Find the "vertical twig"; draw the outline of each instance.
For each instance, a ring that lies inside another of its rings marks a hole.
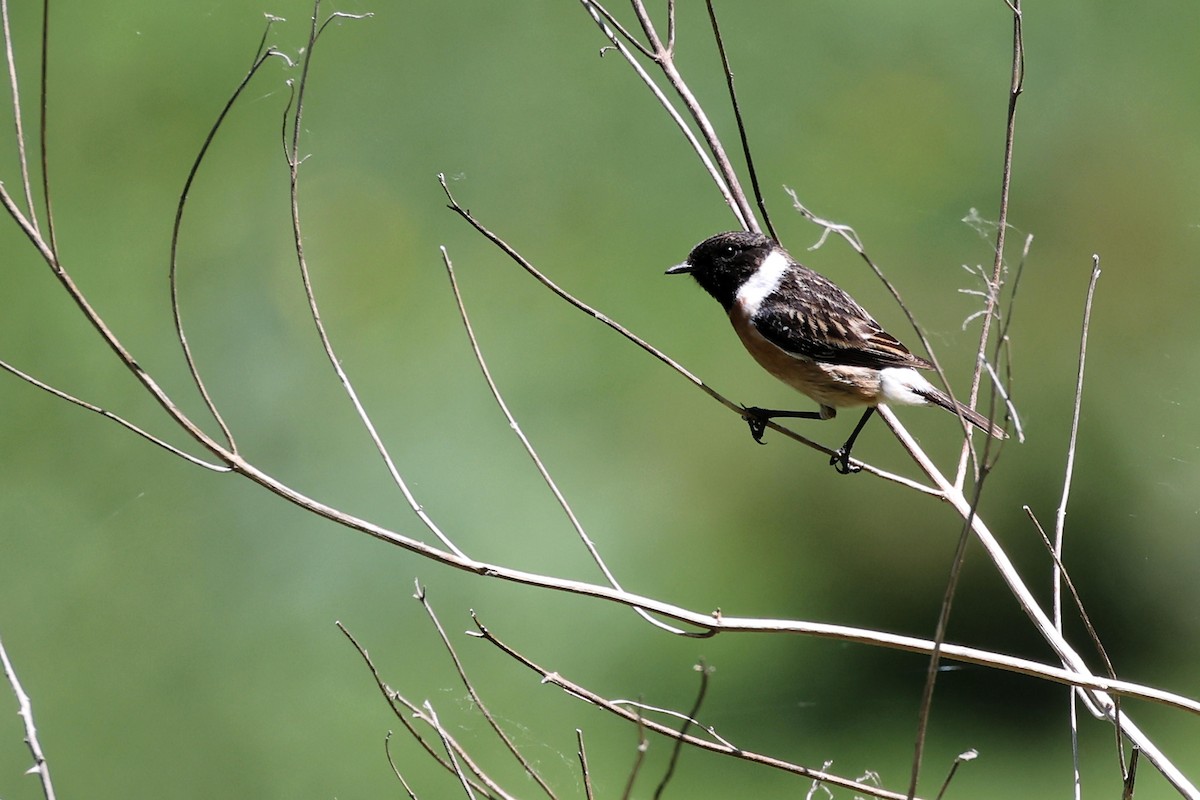
[[[967,404],[974,407],[978,399],[984,360],[997,304],[1004,270],[1004,255],[1008,218],[1015,133],[1015,119],[1018,100],[1023,90],[1024,68],[1024,51],[1021,0],[1004,0],[1013,16],[1012,57],[1012,70],[1007,109],[999,207],[995,251],[992,273],[987,283],[987,293],[978,346],[976,350],[977,361],[973,373]],[[965,468],[970,436],[963,449],[956,483],[961,485]]]
[[[1082,325],[1074,400],[1062,494],[1056,513],[1053,548],[1054,561],[1052,572],[1052,616],[1057,629],[1061,635],[1063,628],[1062,593],[1064,572],[1062,568],[1065,537],[1065,520],[1073,475],[1085,372],[1087,342],[1095,289],[1100,273],[1100,260],[1098,255],[1093,255],[1092,271],[1086,295]],[[1069,693],[1069,717],[1071,740],[1074,795],[1077,800],[1081,800],[1082,794],[1079,755],[1077,693],[1073,688]],[[1121,740],[1120,725],[1117,729],[1118,756],[1124,774],[1124,750]]]
[[[57,259],[58,252],[50,190],[48,146],[47,138],[48,126],[48,59],[49,37],[49,0],[43,0],[41,40],[41,52],[39,102],[39,151],[43,196],[46,218],[47,243]]]
[[[679,731],[679,736],[675,741],[666,771],[655,791],[653,797],[658,800],[662,795],[674,774],[688,730],[697,718],[706,696],[710,677],[712,671],[702,659],[695,667],[700,676],[700,680],[696,698],[691,709],[687,714]]]
[[[42,750],[34,721],[31,700],[24,690],[1,640],[0,643],[0,658],[6,678],[18,702],[18,714],[22,719],[25,730],[25,740],[35,764],[26,773],[36,773],[40,779],[45,800],[55,800],[55,794],[50,775],[49,765]]]
[[[761,189],[756,170],[741,109],[734,86],[734,78],[716,16],[712,0],[706,0],[708,14],[722,64],[731,106],[735,116],[744,157],[758,209],[769,234],[773,240],[778,241],[778,237],[771,221]]]
[[[18,76],[12,39],[8,6],[8,0],[0,0],[0,27],[2,27],[7,68],[9,74],[11,98],[18,158],[26,204],[26,211],[30,225],[40,236],[40,231],[32,191],[32,183],[29,170],[20,99]]]
[[[621,800],[628,800],[632,796],[633,788],[642,766],[649,746],[639,710],[637,727],[638,739],[634,761],[630,769],[626,784],[621,796]]]
[[[584,737],[582,729],[576,729],[577,743],[577,754],[580,764],[581,773],[583,781],[586,800],[594,800],[594,792],[592,784],[590,770],[584,741]]]

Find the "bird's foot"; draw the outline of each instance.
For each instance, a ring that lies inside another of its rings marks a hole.
[[[846,475],[857,473],[862,471],[862,466],[850,464],[850,450],[843,446],[834,453],[829,462],[839,474]]]
[[[766,414],[765,410],[758,407],[748,407],[742,404],[743,413],[742,418],[748,425],[752,436],[757,443],[761,445],[766,443],[761,439],[765,433],[766,427],[770,417]]]

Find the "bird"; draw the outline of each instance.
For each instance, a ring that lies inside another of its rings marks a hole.
[[[954,400],[918,372],[934,368],[930,362],[917,356],[879,324],[856,300],[830,280],[797,262],[779,243],[758,232],[732,231],[714,235],[695,246],[685,261],[666,270],[667,275],[688,274],[723,307],[744,347],[768,373],[817,402],[819,411],[786,411],[743,406],[752,435],[761,444],[768,420],[779,417],[832,420],[840,408],[867,406],[848,440],[832,456],[829,463],[842,475],[862,470],[849,462],[855,440],[879,405],[933,405],[954,413],[997,439],[1008,438],[1003,430],[975,410]]]

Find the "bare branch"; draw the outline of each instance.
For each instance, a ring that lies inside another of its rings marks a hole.
[[[356,639],[340,621],[334,624],[351,643],[368,668],[377,686],[396,718],[415,741],[424,749],[426,753],[450,773],[458,775],[457,766],[447,756],[443,756],[416,728],[410,720],[408,714],[425,722],[435,729],[444,744],[448,735],[438,730],[424,710],[385,683],[365,648]],[[473,790],[486,794],[488,790],[480,784],[472,784]]]
[[[386,758],[394,773],[404,789],[410,800],[418,800],[417,796],[402,775],[399,770],[392,755],[390,748],[390,743],[394,732],[389,730],[384,740],[385,752]]]
[[[611,43],[622,55],[653,94],[682,132],[708,172],[741,226],[748,230],[758,230],[758,225],[751,212],[731,166],[710,123],[673,64],[673,55],[664,48],[642,4],[635,0],[634,7],[655,51],[654,59],[683,100],[690,114],[700,128],[708,149],[701,143],[678,111],[613,30],[609,27],[594,0],[580,0],[581,4]],[[717,159],[716,165],[710,157],[709,151]]]
[[[586,800],[594,800],[594,791],[592,786],[591,777],[584,741],[584,737],[582,729],[576,729],[577,743],[577,754],[580,764],[581,774],[584,786]]]
[[[672,739],[679,739],[692,746],[712,752],[726,755],[865,794],[890,800],[902,800],[907,796],[825,772],[738,748],[724,741],[716,742],[679,732],[668,726],[646,718],[639,713],[644,704],[609,701],[582,686],[564,678],[561,674],[544,669],[497,638],[472,614],[480,636],[509,656],[540,676],[542,682],[558,686],[568,694],[604,710],[629,722],[643,726],[647,730]],[[635,712],[624,708],[623,704],[632,705],[640,710]]]
[[[961,764],[971,761],[978,757],[978,753],[975,749],[971,749],[957,755],[935,799],[936,800],[942,800],[944,795]]]
[[[492,376],[481,351],[462,297],[452,263],[445,247],[440,248],[458,310],[478,365],[493,397],[507,421],[509,427],[516,435],[545,483],[566,515],[571,525],[609,584],[620,591],[621,586],[603,559],[594,543],[585,530],[568,502],[505,402]],[[641,609],[634,610],[648,622],[673,634],[686,634],[684,630],[668,625],[654,618]]]
[[[2,27],[6,61],[9,78],[18,159],[28,218],[33,230],[40,233],[32,191],[32,181],[30,176],[23,125],[23,117],[20,99],[18,75],[11,33],[8,0],[0,0],[0,27]]]
[[[969,405],[974,406],[978,399],[982,367],[982,358],[986,352],[994,311],[999,299],[999,287],[1003,279],[1005,239],[1007,230],[1017,103],[1023,90],[1024,68],[1024,51],[1022,19],[1020,0],[1005,0],[1013,16],[1012,57],[1011,82],[1008,103],[999,207],[993,268],[989,285],[989,292],[983,316],[977,355],[980,359],[974,371],[969,396]]]
[[[557,800],[554,792],[518,749],[493,716],[469,679],[458,655],[428,600],[426,591],[418,582],[414,596],[421,604],[435,628],[462,682],[476,707],[497,736],[526,772],[551,800]]]
[[[674,774],[678,763],[684,742],[683,737],[691,726],[695,724],[707,693],[708,685],[712,670],[701,660],[694,668],[701,675],[696,698],[691,709],[684,718],[683,724],[679,730],[680,738],[676,739],[665,774],[656,788],[654,795],[655,800],[661,797]],[[703,726],[711,733],[711,726]],[[716,737],[721,741],[726,742],[722,737]]]
[[[69,394],[46,383],[0,360],[0,368],[36,387],[58,398],[97,414],[118,424],[137,435],[192,464],[217,472],[230,472],[231,468],[227,466],[208,462],[192,455],[157,437],[119,416],[100,407]]]
[[[320,0],[316,0],[309,39],[301,65],[301,76],[296,86],[295,109],[292,118],[290,141],[285,139],[284,147],[290,175],[290,202],[294,248],[305,294],[317,334],[330,365],[393,481],[401,491],[409,507],[446,548],[457,556],[465,558],[464,554],[423,509],[400,473],[336,353],[321,316],[305,252],[299,201],[299,167],[302,160],[299,155],[299,146],[302,124],[304,99],[309,71],[317,38],[324,28],[318,21]],[[347,15],[336,15],[340,18],[360,18]]]
[[[51,780],[49,765],[42,750],[34,721],[31,698],[24,691],[2,641],[0,641],[0,661],[6,678],[18,702],[18,714],[21,718],[25,728],[25,740],[35,763],[26,774],[37,774],[40,780],[45,800],[55,800],[55,791]]]
[[[178,279],[178,251],[183,217],[191,189],[212,143],[234,105],[261,67],[273,56],[280,56],[291,66],[291,61],[286,56],[271,49],[264,49],[269,31],[276,18],[268,17],[266,27],[251,66],[225,104],[206,136],[192,164],[177,202],[170,242],[169,269],[170,301],[177,340],[180,345],[191,377],[209,412],[220,427],[225,443],[232,452],[237,452],[236,443],[231,430],[219,412],[201,376],[184,329],[180,305]]]
[[[741,109],[734,86],[734,77],[720,30],[712,0],[706,0],[708,14],[722,64],[731,106],[734,113],[745,162],[759,212],[771,238],[778,241],[778,237],[772,224],[761,189],[756,170]]]

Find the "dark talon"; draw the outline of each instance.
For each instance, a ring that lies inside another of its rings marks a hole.
[[[857,473],[862,471],[862,467],[858,465],[850,465],[849,460],[850,454],[848,448],[842,447],[837,450],[831,458],[829,462],[839,474],[846,475]]]
[[[767,444],[762,439],[766,429],[768,418],[761,415],[762,409],[754,407],[741,406],[746,413],[742,415],[742,418],[748,425],[753,438],[758,444],[763,445]]]

